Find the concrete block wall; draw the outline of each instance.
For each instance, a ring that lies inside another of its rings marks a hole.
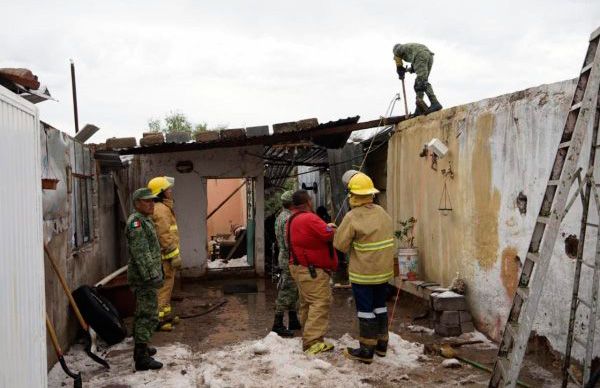
[[[422,276],[425,280],[436,281],[447,287],[458,272],[467,281],[467,298],[476,327],[496,340],[500,339],[527,249],[575,87],[573,79],[463,105],[398,124],[389,145],[387,183],[387,207],[395,222],[413,216],[417,218],[416,239],[420,255]],[[534,328],[537,334],[546,337],[555,351],[564,352],[574,268],[573,254],[566,249],[570,235],[578,235],[581,209],[579,200],[564,221],[557,241]],[[432,159],[419,156],[424,144],[437,137],[449,146],[449,155],[437,162],[437,170],[432,169]],[[438,209],[445,182],[454,211],[445,217]],[[596,238],[588,233],[585,257],[592,258]],[[580,166],[587,166],[588,142],[584,146],[586,156],[580,159]],[[454,179],[445,179],[441,170],[453,170]],[[582,349],[576,346],[573,354],[578,358],[583,357]],[[583,276],[584,287],[590,288],[590,277]]]

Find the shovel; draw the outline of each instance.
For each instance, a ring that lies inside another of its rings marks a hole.
[[[57,276],[68,298],[70,305],[74,311],[77,318],[82,328],[86,332],[85,343],[85,350],[87,355],[94,361],[108,369],[110,368],[108,362],[94,353],[96,349],[96,334],[84,319],[76,303],[66,282],[46,244],[44,244],[44,250],[51,264],[53,269]]]
[[[82,381],[80,372],[76,373],[72,372],[68,367],[64,359],[63,353],[58,341],[55,330],[46,312],[46,326],[48,331],[59,362],[64,372],[74,380],[74,388],[82,388]]]

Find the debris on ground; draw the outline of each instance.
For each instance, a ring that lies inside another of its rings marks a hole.
[[[155,359],[168,363],[159,371],[134,372],[132,354],[133,343],[131,338],[108,349],[105,353],[112,366],[110,370],[104,370],[90,362],[81,346],[75,345],[65,357],[71,366],[83,372],[84,384],[88,386],[104,386],[117,385],[165,388],[178,387],[227,387],[238,384],[245,387],[285,387],[302,385],[316,387],[338,386],[361,387],[377,386],[380,381],[390,381],[392,377],[403,380],[410,379],[405,372],[419,367],[424,346],[403,340],[399,335],[391,333],[387,357],[377,358],[372,365],[363,365],[346,359],[339,353],[347,346],[356,346],[357,341],[346,333],[338,340],[330,340],[335,346],[335,350],[318,356],[308,356],[302,352],[301,337],[284,339],[272,332],[262,339],[247,341],[202,353],[194,353],[190,346],[178,343],[159,348]],[[59,387],[68,382],[68,378],[57,363],[49,373],[49,387]]]
[[[208,268],[211,269],[232,268],[243,267],[248,267],[247,256],[242,257],[233,259],[226,261],[222,259],[218,259],[214,261],[208,261]]]
[[[454,358],[449,358],[451,359],[446,359],[442,362],[442,366],[445,368],[459,368],[463,365],[461,365],[460,361]]]
[[[417,333],[422,333],[428,335],[434,335],[435,333],[434,329],[433,329],[418,325],[408,325],[407,328],[409,330],[412,332]]]

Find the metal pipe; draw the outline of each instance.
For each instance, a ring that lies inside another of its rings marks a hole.
[[[76,89],[75,70],[74,63],[73,59],[70,59],[71,78],[72,86],[72,90],[73,104],[74,112],[75,130],[76,135],[79,131],[78,118],[77,95]]]

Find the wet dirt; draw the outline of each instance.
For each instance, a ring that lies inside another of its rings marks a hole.
[[[172,332],[157,332],[152,340],[153,345],[164,346],[177,341],[191,346],[193,350],[202,352],[235,344],[241,341],[260,339],[268,334],[273,323],[276,289],[268,279],[255,279],[235,280],[190,281],[179,285],[174,295],[173,308],[176,313],[185,316],[192,312],[198,313],[225,300],[225,304],[204,315],[181,320]],[[487,386],[489,373],[463,363],[460,368],[452,369],[444,368],[441,364],[444,358],[438,355],[423,356],[422,366],[389,381],[368,381],[372,385],[380,387],[405,386]],[[390,329],[406,340],[423,344],[438,344],[457,341],[451,338],[445,339],[430,332],[416,332],[408,327],[414,325],[431,328],[429,318],[413,320],[429,311],[427,302],[405,293],[401,293],[396,306],[394,321]],[[345,332],[357,337],[357,321],[351,289],[334,289],[328,337],[339,339]],[[556,386],[559,380],[555,361],[546,357],[548,352],[538,351],[528,354],[521,376],[522,380],[533,386]],[[457,347],[457,354],[492,368],[497,349],[491,343]],[[258,291],[254,293],[224,294],[223,286],[237,284],[256,284]],[[391,295],[388,302],[388,308],[390,315],[393,309],[395,295]]]

